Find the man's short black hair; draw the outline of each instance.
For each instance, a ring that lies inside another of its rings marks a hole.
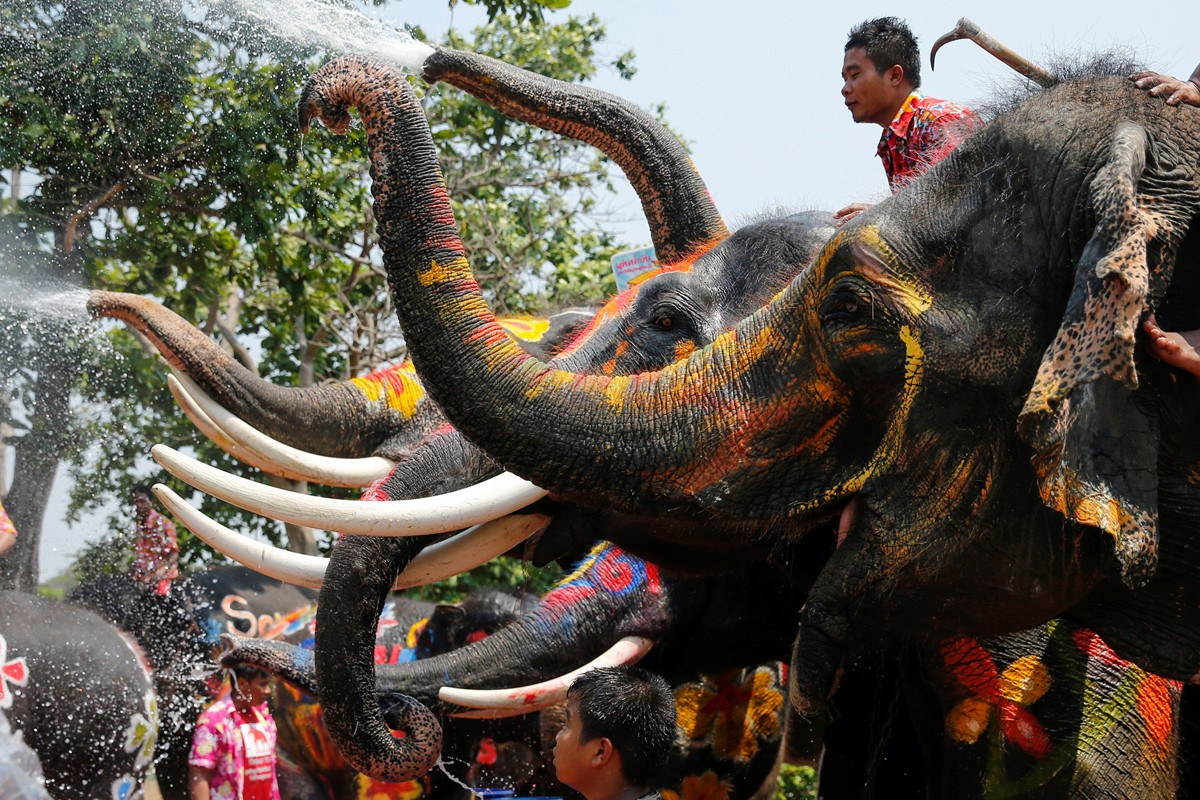
[[[895,65],[901,66],[905,77],[914,89],[920,87],[920,54],[917,40],[904,20],[892,16],[868,20],[852,28],[848,36],[844,52],[860,47],[864,49],[867,57],[874,63],[878,72],[883,73]]]
[[[154,499],[151,484],[147,483],[139,483],[130,490],[130,496],[135,497],[139,495],[142,495],[152,500]]]
[[[671,688],[661,676],[639,667],[620,666],[593,669],[576,678],[567,691],[567,699],[576,699],[583,740],[588,741],[603,737],[609,739],[620,756],[625,779],[637,787],[651,787],[656,776],[670,757],[677,737],[675,700]]]

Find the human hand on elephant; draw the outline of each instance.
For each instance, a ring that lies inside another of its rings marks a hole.
[[[864,211],[872,207],[873,204],[867,203],[853,203],[835,212],[834,216],[836,223],[839,227],[845,224]]]
[[[1138,88],[1145,90],[1153,97],[1166,97],[1166,104],[1173,106],[1183,103],[1189,105],[1200,107],[1200,64],[1188,80],[1183,80],[1149,71],[1136,72],[1128,77]]]

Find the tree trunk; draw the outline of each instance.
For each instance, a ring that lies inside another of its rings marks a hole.
[[[40,336],[42,352],[35,385],[35,404],[31,414],[31,431],[17,443],[12,485],[5,500],[5,506],[18,532],[17,542],[0,561],[0,588],[34,592],[39,581],[38,558],[43,522],[49,497],[61,455],[67,447],[66,438],[70,429],[70,394],[80,371],[72,359],[55,357],[50,351],[57,345]]]

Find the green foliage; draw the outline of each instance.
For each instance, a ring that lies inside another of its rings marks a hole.
[[[99,288],[151,295],[227,344],[246,347],[261,375],[283,385],[303,385],[358,375],[404,356],[404,347],[383,279],[370,205],[368,164],[362,130],[341,137],[297,131],[294,103],[317,55],[263,37],[235,38],[240,25],[212,5],[199,20],[177,0],[17,0],[0,5],[0,169],[24,169],[27,193],[0,200],[5,222],[31,254],[48,262],[48,272]],[[423,96],[472,264],[497,310],[538,312],[556,306],[599,302],[615,289],[608,258],[627,245],[606,232],[597,211],[612,188],[611,164],[592,149],[513,121],[450,87],[438,86]],[[124,327],[115,327],[101,345],[71,357],[87,366],[72,401],[76,414],[60,435],[74,485],[70,516],[114,506],[106,527],[114,535],[133,525],[127,492],[136,482],[164,479],[145,455],[157,441],[190,451],[202,460],[257,481],[264,477],[234,461],[193,430],[167,395],[163,365]],[[452,33],[449,44],[498,56],[562,80],[577,81],[593,76],[604,27],[595,17],[544,23],[543,11],[564,7],[566,0],[481,0],[492,20],[469,36]],[[19,365],[1,377],[26,410],[37,408],[31,387],[39,356],[36,338],[16,334],[0,320],[4,362]],[[163,481],[225,525],[280,543],[283,526],[197,494],[173,479]],[[210,550],[181,529],[181,560],[193,567],[212,557]],[[504,583],[542,581],[514,567],[495,567]],[[632,75],[632,53],[623,53],[612,65],[624,76]],[[29,417],[12,420],[19,440],[34,424]]]
[[[800,766],[785,763],[781,765],[777,788],[773,796],[773,800],[815,800],[817,788],[817,774],[815,768],[808,766]]]
[[[537,568],[519,559],[500,556],[473,570],[433,584],[416,588],[405,593],[415,598],[440,603],[458,603],[475,590],[500,586],[518,589],[525,593],[539,596],[544,594],[563,576],[563,570],[555,564]]]

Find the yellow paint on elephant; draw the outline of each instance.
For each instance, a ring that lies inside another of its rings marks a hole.
[[[803,513],[818,507],[830,501],[843,498],[860,490],[869,478],[886,465],[892,463],[901,449],[900,445],[906,433],[909,416],[922,382],[924,351],[916,335],[908,325],[899,328],[898,334],[906,349],[905,376],[905,386],[889,422],[888,428],[875,452],[862,470],[839,485],[831,488],[818,497],[807,500],[794,506],[790,509],[793,514]]]
[[[695,341],[684,341],[676,344],[674,351],[674,359],[677,361],[684,359],[697,349]]]
[[[545,335],[549,328],[549,320],[533,318],[502,318],[497,321],[510,335],[517,339],[532,342],[540,341]]]
[[[371,402],[385,401],[389,408],[399,413],[403,419],[411,419],[415,414],[420,401],[425,397],[425,390],[417,378],[410,361],[401,366],[350,380]]]
[[[1012,663],[1000,676],[1000,692],[1005,698],[1026,707],[1040,699],[1050,687],[1051,680],[1049,672],[1044,663],[1036,656],[1025,656]]]
[[[442,265],[437,260],[431,260],[429,269],[417,272],[417,279],[422,286],[426,287],[456,279],[463,276],[472,274],[467,260],[463,257],[459,256]]]
[[[586,557],[581,561],[574,572],[559,581],[557,585],[562,586],[572,583],[578,580],[587,572],[591,569],[593,565],[600,556],[615,546],[606,542],[602,542],[593,546]]]
[[[901,277],[908,271],[904,267],[902,261],[882,236],[876,226],[867,226],[858,231],[857,241],[869,249],[882,260],[885,269],[870,276],[875,282],[890,289],[890,295],[898,301],[900,305],[914,317],[921,315],[931,307],[933,302],[932,295],[923,287]]]
[[[729,788],[714,771],[709,770],[700,775],[690,775],[685,777],[677,790],[665,789],[660,792],[664,800],[729,800],[730,794]]]
[[[425,617],[412,624],[406,634],[405,641],[405,648],[412,649],[416,647],[420,636],[429,622],[429,618]]]
[[[762,742],[776,738],[782,729],[781,719],[784,700],[776,673],[767,668],[761,667],[747,674],[743,670],[713,676],[703,675],[700,682],[685,684],[676,690],[677,722],[692,741],[709,743],[718,758],[745,764],[758,754]]]

